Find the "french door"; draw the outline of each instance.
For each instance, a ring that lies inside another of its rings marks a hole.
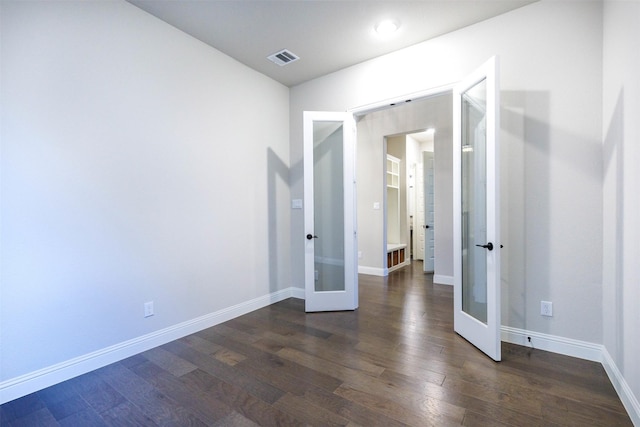
[[[501,360],[500,317],[500,266],[499,181],[499,97],[498,58],[494,57],[458,84],[453,91],[454,160],[453,165],[454,201],[454,330],[497,362]]]
[[[355,155],[356,127],[352,113],[318,112],[305,111],[303,116],[304,126],[303,152],[304,162],[305,290],[305,308],[307,312],[324,311],[353,310],[358,307],[356,212]]]

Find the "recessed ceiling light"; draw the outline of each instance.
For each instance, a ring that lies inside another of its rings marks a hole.
[[[393,33],[399,29],[399,25],[398,21],[392,20],[384,20],[379,23],[375,26],[375,30],[377,34],[382,35],[389,35]]]

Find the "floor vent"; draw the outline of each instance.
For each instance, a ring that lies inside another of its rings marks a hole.
[[[291,63],[297,61],[299,57],[286,49],[285,49],[278,52],[268,56],[268,59],[280,66],[283,66]]]

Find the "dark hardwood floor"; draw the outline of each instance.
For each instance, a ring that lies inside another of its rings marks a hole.
[[[489,426],[596,426],[633,425],[600,364],[503,343],[503,362],[493,362],[453,332],[452,287],[432,284],[432,276],[423,274],[419,262],[391,274],[388,278],[360,275],[360,308],[354,312],[304,314],[304,302],[292,298],[0,406],[1,426],[88,426],[101,425],[134,426],[205,426],[301,425],[424,426],[470,425]]]

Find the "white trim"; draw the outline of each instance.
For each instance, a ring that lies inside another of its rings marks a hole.
[[[108,365],[153,348],[194,333],[291,297],[299,298],[300,294],[304,295],[304,289],[291,287],[252,299],[188,321],[95,351],[42,369],[0,382],[0,404],[2,404],[45,388]]]
[[[293,298],[305,300],[305,290],[304,288],[292,287],[288,289],[292,290],[291,291],[291,297]]]
[[[455,84],[453,83],[443,85],[391,98],[386,99],[356,107],[351,108],[347,110],[357,116],[368,114],[377,111],[397,106],[409,101],[413,101],[425,99],[429,97],[441,95],[452,91]]]
[[[361,274],[371,275],[378,276],[387,276],[388,272],[386,268],[380,268],[365,266],[359,265],[358,268],[358,273]]]
[[[433,279],[433,283],[436,284],[451,285],[452,287],[454,283],[453,276],[449,276],[434,274]]]
[[[606,348],[603,345],[602,354],[602,364],[607,374],[630,417],[633,425],[640,426],[640,403],[629,386]]]
[[[598,362],[602,362],[602,352],[603,346],[598,344],[552,335],[505,326],[501,326],[501,337],[502,341],[552,352],[560,354]],[[529,336],[531,339],[530,343],[528,340]]]

